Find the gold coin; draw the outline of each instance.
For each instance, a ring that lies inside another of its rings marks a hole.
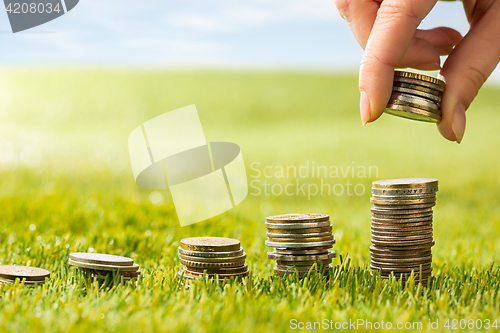
[[[188,260],[180,259],[180,263],[191,268],[196,267],[194,268],[207,269],[216,269],[225,268],[236,267],[240,267],[245,265],[245,261],[227,262],[219,262],[215,263],[205,262],[190,261]]]
[[[239,273],[217,273],[199,272],[188,270],[185,266],[183,271],[185,276],[196,278],[200,277],[204,274],[208,275],[210,277],[215,277],[216,274],[220,279],[224,278],[237,277],[243,277],[248,276],[249,272],[248,267],[247,270]]]
[[[279,265],[296,266],[300,267],[301,266],[310,266],[316,264],[319,266],[323,265],[323,266],[331,264],[332,260],[330,258],[330,260],[310,261],[289,261],[277,260],[277,264]]]
[[[193,251],[212,252],[221,252],[238,251],[240,248],[240,242],[236,239],[220,237],[193,237],[191,238],[182,239],[180,243],[180,247],[185,250]]]
[[[246,253],[243,252],[243,254],[238,256],[230,257],[219,258],[209,257],[200,257],[184,255],[180,253],[179,254],[180,259],[191,261],[199,262],[216,263],[220,263],[235,262],[244,261],[246,257]]]
[[[285,234],[300,234],[319,233],[330,232],[332,231],[332,227],[330,225],[329,227],[319,228],[298,229],[273,229],[267,228],[268,233]]]
[[[332,234],[332,236],[321,237],[305,238],[268,238],[269,241],[275,243],[299,243],[320,242],[331,241],[334,239]]]
[[[205,272],[208,274],[227,274],[240,273],[244,272],[248,270],[248,266],[245,262],[242,266],[234,267],[228,267],[210,268],[202,267],[186,266],[185,269],[187,271],[197,273],[201,273]]]
[[[389,200],[384,200],[376,199],[372,197],[370,200],[371,203],[381,205],[402,205],[419,204],[436,202],[436,198],[426,198],[422,199],[406,200],[393,200],[395,199]]]
[[[441,87],[445,87],[445,82],[436,78],[425,75],[410,72],[402,71],[395,71],[395,76],[397,77],[401,77],[428,82],[437,85]]]

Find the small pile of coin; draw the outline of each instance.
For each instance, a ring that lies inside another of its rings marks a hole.
[[[417,281],[427,284],[428,279],[432,277],[432,259],[431,248],[434,244],[433,235],[433,212],[432,208],[435,204],[438,187],[438,180],[426,178],[411,178],[407,179],[397,179],[376,181],[372,183],[372,195],[371,199],[372,207],[371,231],[373,244],[370,248],[371,258],[371,270],[378,270],[383,278],[388,278],[392,274],[398,279],[406,280],[411,272],[413,271]]]
[[[45,283],[46,279],[50,278],[50,272],[44,269],[33,267],[13,265],[0,265],[0,283],[7,284],[14,284],[16,280],[20,283],[24,283],[25,286],[33,286],[40,285]]]
[[[332,268],[331,264],[332,260],[337,254],[333,251],[328,251],[335,243],[329,216],[325,214],[287,214],[267,217],[265,223],[267,230],[268,240],[265,241],[266,246],[275,248],[275,250],[267,254],[268,258],[277,262],[274,269],[275,276],[282,277],[297,273],[298,277],[302,278],[312,270],[328,275]]]
[[[194,279],[203,276],[204,273],[211,279],[217,279],[221,280],[233,278],[242,278],[248,276],[249,272],[248,266],[245,262],[246,254],[237,239],[218,237],[194,237],[181,240],[178,250],[180,261],[185,267],[177,274],[185,279]]]
[[[133,259],[126,257],[114,255],[97,253],[91,253],[78,252],[74,253],[70,253],[69,260],[69,265],[70,265],[80,268],[83,272],[101,280],[115,276],[119,276],[125,280],[129,280],[137,278],[142,273],[139,269],[139,265],[135,263]]]
[[[441,112],[440,108],[442,95],[445,87],[445,82],[436,78],[416,73],[401,71],[395,71],[392,94],[387,106],[385,112],[389,114],[405,118],[426,122],[431,122],[435,123],[441,121]]]

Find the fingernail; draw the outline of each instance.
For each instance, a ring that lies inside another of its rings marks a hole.
[[[361,119],[364,127],[365,124],[369,122],[369,121],[371,117],[370,104],[370,102],[366,93],[362,90],[360,92],[360,109]]]
[[[462,103],[458,103],[455,107],[452,118],[452,122],[451,124],[452,130],[455,135],[458,144],[460,144],[463,138],[465,130],[466,124],[465,107]]]

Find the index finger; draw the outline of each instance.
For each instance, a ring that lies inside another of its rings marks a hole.
[[[360,70],[359,87],[361,94],[361,114],[365,123],[376,120],[383,112],[390,97],[393,82],[394,70],[401,61],[407,50],[421,21],[436,4],[437,0],[384,0],[380,7],[366,47]],[[439,67],[439,54],[436,50],[436,62]],[[435,64],[429,64],[429,67],[436,67]]]

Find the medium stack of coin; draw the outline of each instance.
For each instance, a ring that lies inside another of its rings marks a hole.
[[[383,278],[388,278],[392,274],[398,279],[406,280],[413,270],[416,280],[426,284],[432,276],[432,259],[431,248],[434,244],[433,235],[433,212],[432,208],[435,204],[438,187],[438,180],[426,178],[410,178],[408,179],[397,179],[376,181],[372,183],[372,193],[371,202],[373,206],[371,210],[372,214],[371,228],[373,244],[370,248],[371,258],[371,270],[378,270]]]
[[[97,253],[86,253],[79,252],[75,253],[70,253],[69,260],[69,264],[79,268],[86,273],[101,280],[105,279],[107,277],[119,276],[126,280],[136,279],[141,273],[139,269],[139,265],[135,263],[133,259],[126,257],[114,255]]]
[[[33,267],[22,266],[14,265],[0,265],[0,283],[7,284],[14,284],[17,280],[27,286],[34,286],[44,284],[46,280],[50,277],[50,272],[44,269]]]
[[[416,73],[401,71],[395,71],[392,94],[387,106],[385,112],[389,114],[405,118],[426,122],[431,122],[435,123],[441,121],[441,112],[440,108],[442,95],[445,87],[445,82],[436,78]]]
[[[286,214],[267,217],[265,223],[267,230],[268,241],[266,239],[265,245],[276,249],[267,254],[268,258],[277,262],[274,269],[275,276],[282,277],[297,273],[298,277],[302,278],[312,270],[328,275],[332,267],[331,265],[332,259],[336,257],[335,251],[328,251],[335,243],[329,216],[325,214]]]
[[[194,279],[203,276],[204,272],[210,279],[217,279],[221,280],[233,278],[242,278],[248,276],[249,272],[248,266],[245,262],[246,254],[237,239],[218,237],[194,237],[181,240],[178,250],[181,264],[185,267],[177,274],[185,279]]]

